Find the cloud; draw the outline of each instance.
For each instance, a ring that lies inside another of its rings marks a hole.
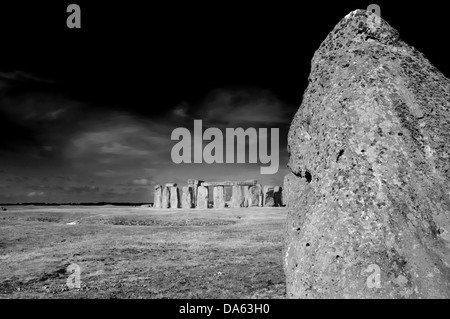
[[[34,191],[30,192],[26,195],[29,197],[41,197],[45,196],[45,193],[41,191]]]
[[[0,150],[26,155],[37,158],[57,155],[62,145],[66,144],[69,137],[80,129],[79,125],[94,112],[86,111],[87,106],[80,102],[68,99],[61,95],[38,90],[34,90],[26,85],[14,85],[13,88],[21,87],[25,87],[17,90],[21,93],[10,93],[0,88],[0,126],[4,132],[8,132],[8,135],[4,134],[0,135]],[[48,155],[49,150],[57,152]]]
[[[146,178],[142,178],[140,179],[135,179],[130,183],[133,185],[149,185],[151,182],[152,181]]]
[[[16,70],[12,72],[0,72],[0,78],[7,79],[5,80],[20,81],[33,81],[38,82],[55,83],[54,81],[42,78],[37,76],[30,73],[25,72],[18,70]]]
[[[189,107],[187,103],[185,102],[182,103],[178,105],[173,109],[173,113],[174,115],[182,118],[186,118],[188,117],[188,113]]]
[[[47,113],[43,116],[43,119],[52,120],[56,120],[61,117],[61,115],[67,111],[67,109],[61,108],[58,109],[53,111],[51,111]]]
[[[205,99],[201,107],[197,109],[195,114],[198,119],[202,119],[211,124],[219,123],[234,127],[238,124],[243,123],[252,123],[256,126],[263,124],[283,124],[290,123],[290,119],[295,111],[295,109],[286,105],[272,93],[270,91],[259,89],[236,89],[232,90],[218,89],[211,92]]]
[[[115,142],[110,143],[102,145],[99,150],[100,153],[105,154],[110,154],[127,156],[131,155],[140,156],[149,155],[150,152],[148,150],[138,149]]]
[[[104,114],[103,118],[91,121],[85,126],[83,130],[73,136],[69,142],[65,152],[66,156],[70,158],[82,157],[94,155],[104,163],[113,163],[115,159],[119,158],[142,157],[150,158],[160,150],[168,148],[167,141],[170,140],[170,127],[164,127],[151,121],[141,121],[135,118],[131,115],[119,113],[112,113],[108,114]]]
[[[99,186],[91,185],[89,186],[67,186],[63,188],[63,190],[71,193],[75,193],[79,194],[82,193],[86,193],[99,192],[100,190]]]
[[[112,176],[116,176],[117,174],[117,172],[112,170],[104,170],[106,171],[101,171],[93,173],[97,176],[103,177]]]

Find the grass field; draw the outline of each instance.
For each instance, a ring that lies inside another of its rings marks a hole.
[[[282,267],[282,234],[286,212],[285,208],[263,208],[191,210],[159,210],[141,207],[70,207],[18,207],[10,206],[6,212],[0,212],[0,298],[285,298],[285,278]],[[66,283],[69,275],[66,270],[71,263],[79,265],[81,272],[81,289],[69,289]]]

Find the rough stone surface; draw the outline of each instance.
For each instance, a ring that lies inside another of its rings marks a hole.
[[[179,190],[177,186],[172,186],[170,189],[170,208],[179,208],[180,206],[180,201]]]
[[[449,225],[450,203],[450,82],[419,52],[399,39],[398,33],[381,18],[379,27],[367,24],[374,16],[363,10],[357,10],[345,17],[327,37],[313,57],[308,86],[304,94],[302,103],[292,123],[288,137],[290,156],[289,167],[291,172],[284,180],[289,213],[286,226],[286,241],[283,255],[288,297],[301,298],[450,298],[450,229]]]
[[[162,194],[162,202],[161,207],[164,208],[169,208],[170,206],[170,191],[168,187],[163,187]]]
[[[239,208],[244,206],[245,200],[245,199],[242,188],[241,186],[232,186],[232,194],[230,202],[230,207],[235,208]]]
[[[264,207],[271,207],[275,206],[274,197],[274,188],[273,186],[265,185],[263,189],[263,199]]]
[[[153,207],[156,208],[161,208],[162,206],[162,186],[160,185],[156,185],[154,188],[154,200]]]
[[[208,207],[208,202],[209,192],[208,188],[203,186],[199,186],[197,189],[197,204],[196,208],[201,209],[207,209]]]
[[[184,186],[182,189],[182,196],[181,203],[181,207],[187,209],[187,208],[191,208],[193,207],[192,194],[193,187],[191,186]]]
[[[284,185],[283,203],[288,207],[295,205],[296,201],[301,194],[295,193],[297,189],[297,187],[295,187],[295,183],[299,181],[294,174],[290,173],[284,177],[283,185]],[[292,205],[289,204],[292,203]]]
[[[222,186],[215,186],[213,190],[213,194],[214,208],[224,208],[225,206],[225,198],[224,187]]]

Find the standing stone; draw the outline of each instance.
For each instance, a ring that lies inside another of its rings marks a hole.
[[[249,190],[249,186],[242,186],[243,194],[244,198],[243,207],[247,207],[251,206],[251,202]]]
[[[246,207],[250,207],[254,206],[254,198],[253,200],[251,190],[253,186],[245,186],[244,189],[244,195],[245,199],[244,206]]]
[[[190,186],[184,186],[182,189],[182,198],[181,202],[182,208],[188,209],[186,208],[192,208],[192,189],[194,189]]]
[[[274,188],[275,187],[266,185],[263,189],[263,199],[264,207],[271,207],[275,206],[274,197]]]
[[[194,184],[193,185],[193,202],[195,208],[196,206],[198,194],[198,184],[196,183]]]
[[[263,192],[263,188],[261,184],[257,184],[256,186],[257,188],[257,192],[259,195],[259,201],[258,205],[259,207],[263,207],[263,198],[264,200]]]
[[[355,10],[342,19],[321,45],[313,57],[308,87],[303,96],[303,101],[292,122],[288,136],[288,147],[290,151],[289,167],[291,172],[285,179],[284,189],[288,190],[288,212],[283,263],[286,276],[287,296],[296,298],[450,298],[450,81],[429,62],[422,53],[400,40],[397,32],[383,20],[363,10]]]
[[[216,186],[215,188],[214,186],[213,192],[214,208],[225,208],[225,200],[224,187],[222,186]]]
[[[198,191],[198,187],[203,181],[191,179],[188,179],[188,185],[192,185],[192,201],[193,207],[196,207],[197,197]]]
[[[154,200],[153,207],[156,208],[161,208],[162,206],[162,186],[160,185],[156,185],[154,188]]]
[[[244,206],[244,202],[245,198],[243,194],[242,187],[240,186],[234,185],[236,186],[232,186],[232,195],[230,205],[230,207],[235,208],[239,208]]]
[[[170,191],[168,187],[163,187],[162,194],[162,198],[161,203],[162,201],[161,207],[164,208],[169,208],[170,206]]]
[[[170,189],[170,208],[179,208],[179,191],[177,186],[172,186]]]
[[[275,186],[274,189],[274,206],[279,207],[281,207],[283,205],[282,200],[282,188],[279,186]]]
[[[209,191],[207,187],[202,186],[198,186],[197,191],[197,204],[196,208],[201,209],[207,209],[208,207]]]
[[[195,180],[191,179],[188,179],[187,181],[188,187],[191,187],[191,195],[192,207],[195,207],[196,197],[196,187],[194,183]]]
[[[250,186],[248,192],[249,192],[248,199],[248,203],[249,207],[254,206],[260,206],[260,203],[262,203],[262,195],[261,186],[262,185],[258,184],[254,186]]]

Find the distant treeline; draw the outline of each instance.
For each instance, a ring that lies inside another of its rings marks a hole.
[[[76,206],[101,206],[105,205],[124,206],[136,206],[149,205],[153,203],[140,203],[118,202],[108,202],[86,203],[52,203],[38,202],[34,202],[32,203],[28,202],[26,203],[10,203],[0,204],[0,206],[14,206],[18,205],[25,206],[32,206],[30,205],[39,206],[69,206],[67,205]]]

